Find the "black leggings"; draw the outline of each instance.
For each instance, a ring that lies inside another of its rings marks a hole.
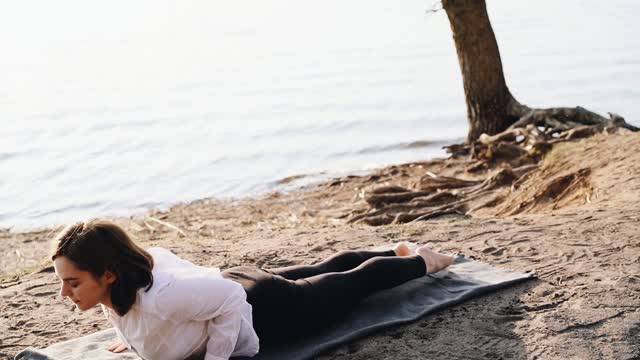
[[[374,292],[396,286],[426,274],[426,266],[424,260],[418,255],[402,257],[396,256],[393,250],[386,251],[342,251],[315,265],[299,265],[265,270],[252,266],[239,266],[222,271],[222,277],[241,283],[247,294],[247,300],[252,306],[253,325],[260,339],[261,346],[288,340],[317,330],[333,323],[355,307],[363,299]]]

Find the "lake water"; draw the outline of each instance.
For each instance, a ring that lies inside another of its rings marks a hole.
[[[321,177],[444,155],[441,146],[464,139],[467,130],[463,89],[450,28],[444,11],[429,13],[434,1],[349,0],[308,1],[302,0],[153,2],[109,1],[58,1],[1,2],[0,7],[0,122],[0,226],[20,230],[102,215],[129,215],[195,198],[252,196],[274,188],[278,179],[301,173]],[[499,44],[508,85],[519,100],[533,107],[581,105],[603,114],[612,110],[639,126],[640,27],[635,16],[640,13],[640,1],[528,1],[488,0],[488,9]]]

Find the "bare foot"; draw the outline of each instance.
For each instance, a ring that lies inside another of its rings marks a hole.
[[[434,273],[444,269],[452,264],[454,260],[454,256],[438,253],[434,251],[427,245],[424,245],[416,249],[416,254],[420,256],[424,259],[426,266],[428,274]]]
[[[411,252],[406,242],[400,242],[393,249],[397,256],[410,256],[411,254]]]

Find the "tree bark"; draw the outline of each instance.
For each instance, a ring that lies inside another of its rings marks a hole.
[[[485,0],[443,0],[442,5],[449,19],[454,39],[462,75],[467,107],[467,116],[469,124],[469,131],[467,137],[468,142],[476,141],[482,133],[492,135],[502,132],[518,119],[510,114],[509,110],[518,104],[511,94],[505,82],[498,45],[486,10]]]

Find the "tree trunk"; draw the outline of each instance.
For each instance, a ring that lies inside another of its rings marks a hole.
[[[468,142],[474,141],[483,133],[493,135],[503,131],[516,121],[517,117],[509,116],[509,108],[515,101],[506,85],[497,42],[488,17],[485,0],[443,0],[442,3],[450,22],[462,74],[467,107],[467,114],[469,125],[469,131],[467,137]]]

